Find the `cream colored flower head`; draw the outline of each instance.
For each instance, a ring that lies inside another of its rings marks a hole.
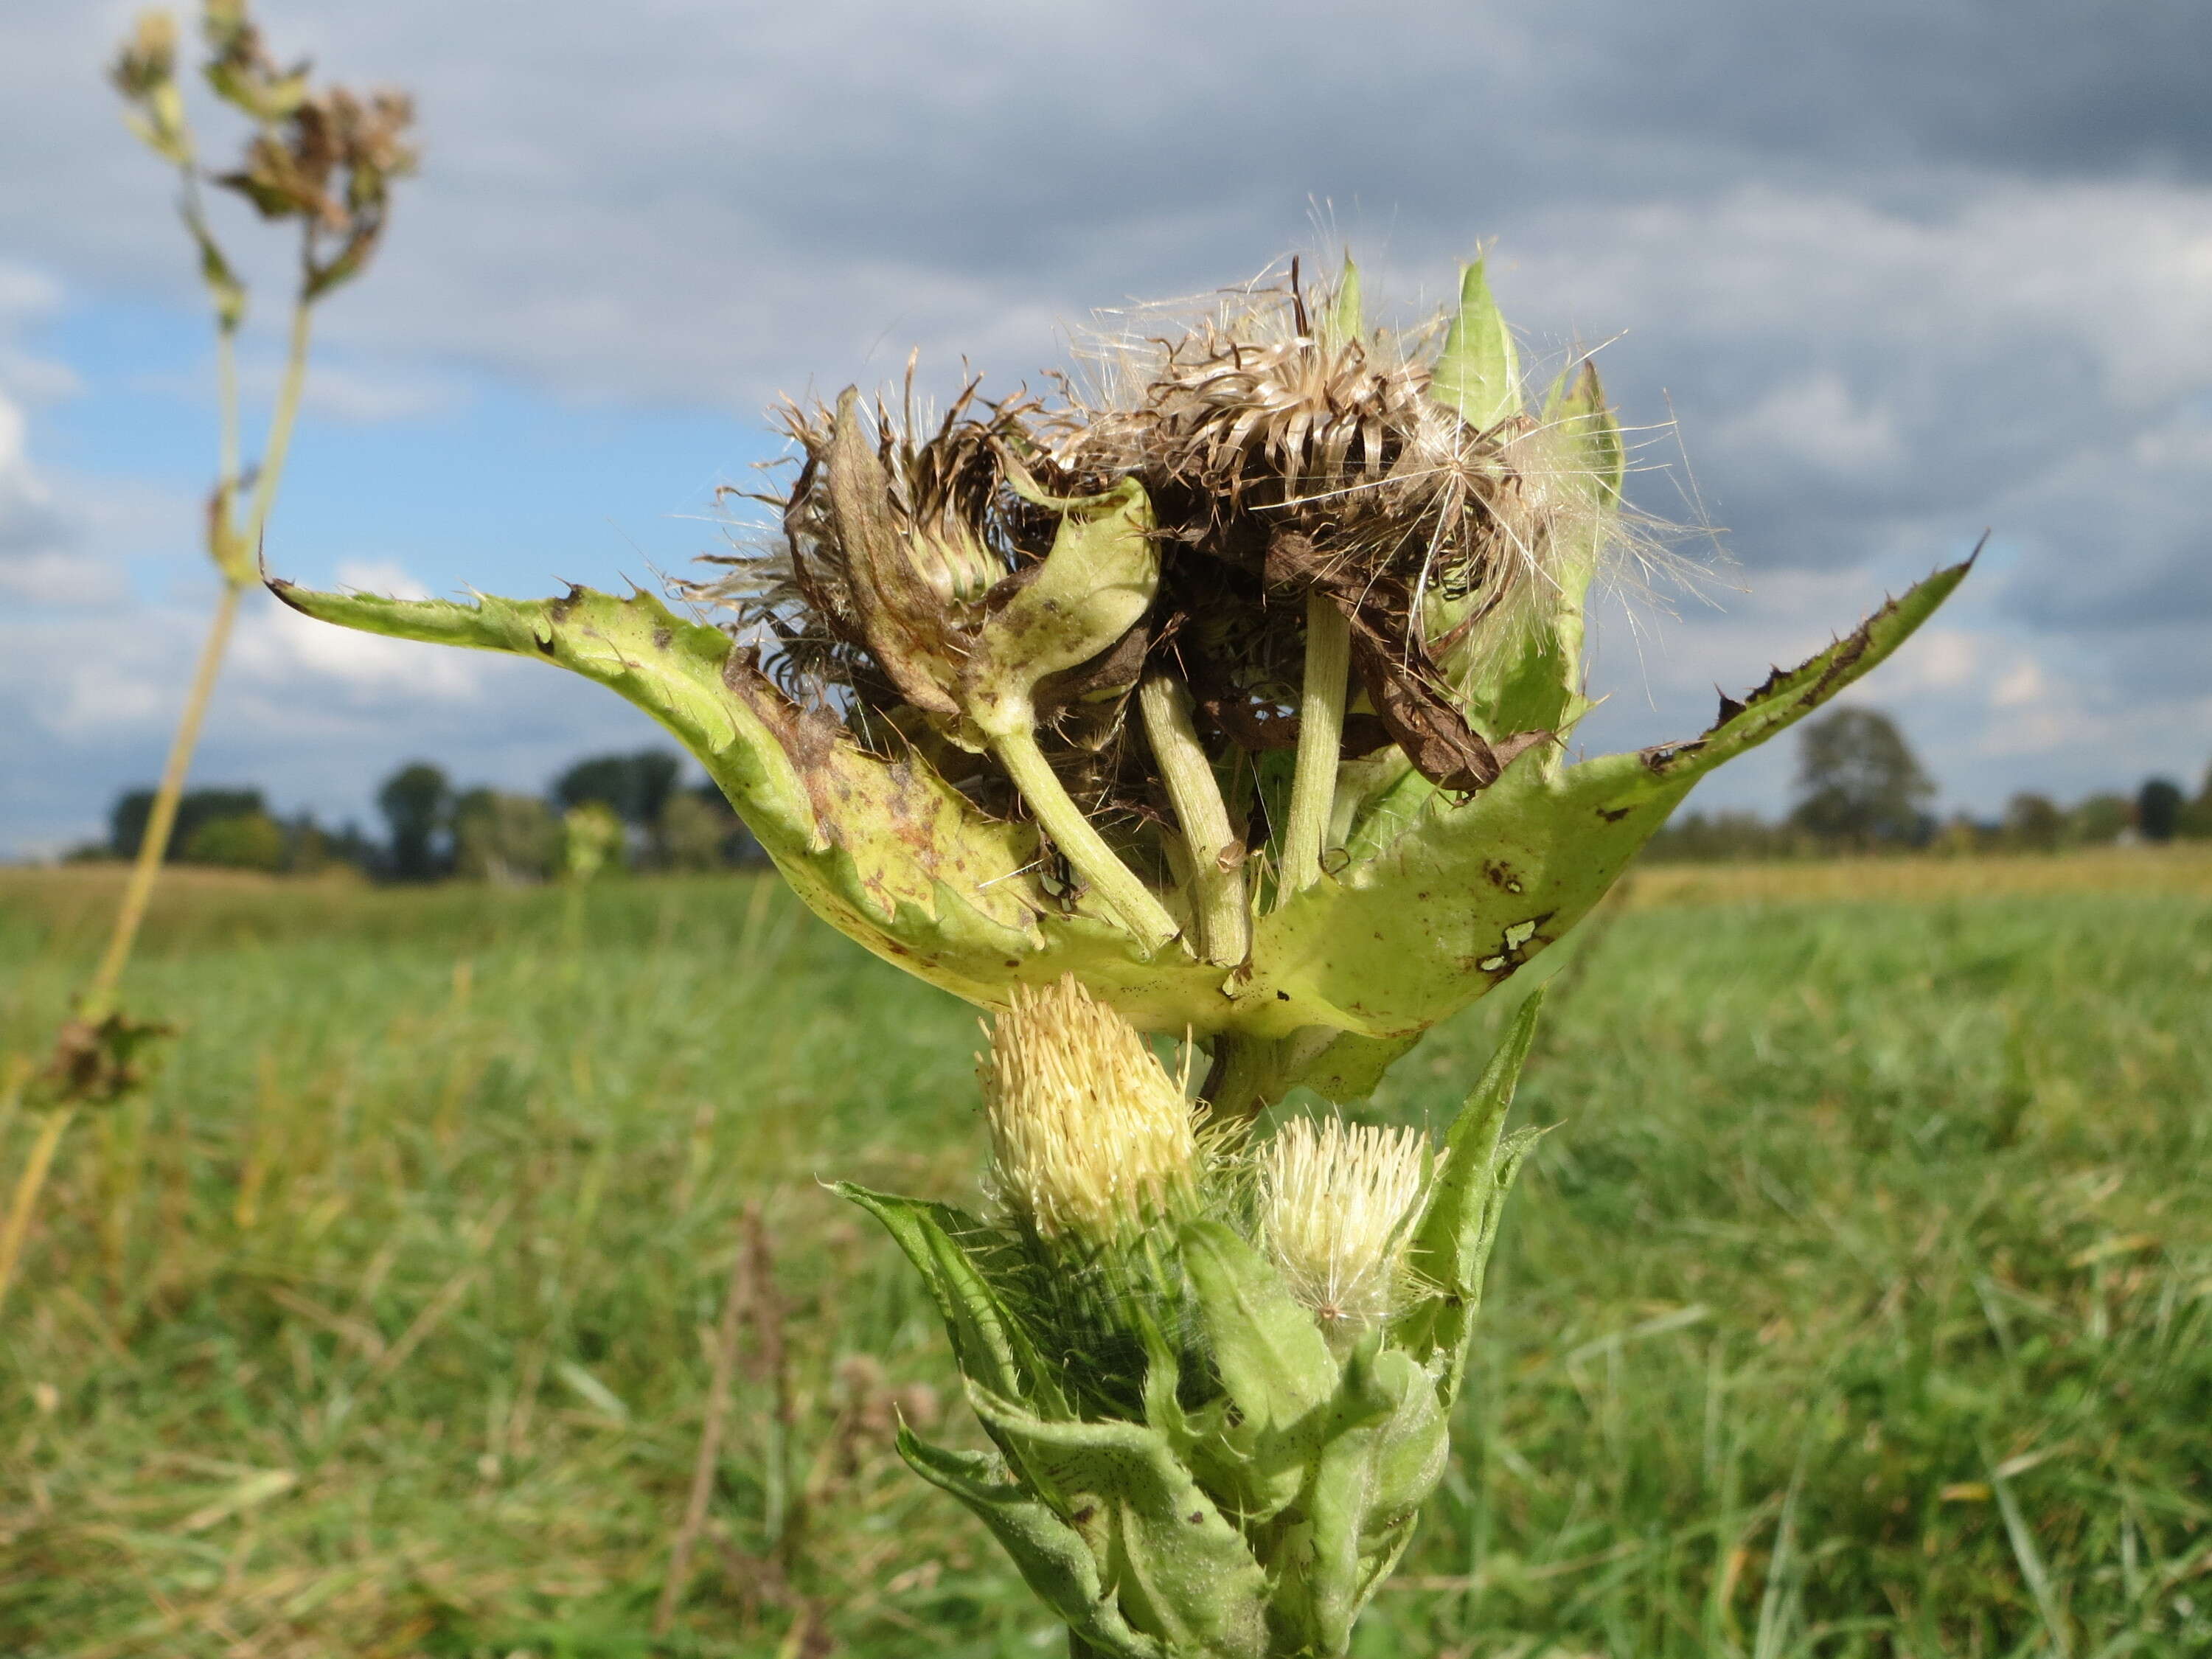
[[[1429,1171],[1428,1142],[1417,1129],[1347,1125],[1338,1119],[1297,1119],[1285,1123],[1260,1151],[1257,1164],[1260,1229],[1267,1249],[1293,1293],[1312,1310],[1331,1335],[1356,1335],[1396,1313],[1407,1287],[1407,1253],[1414,1216]]]
[[[1010,1008],[999,1016],[979,1071],[993,1140],[994,1178],[1000,1197],[1018,1218],[1047,1240],[1073,1236],[1099,1243],[1127,1233],[1195,1194],[1201,1156],[1197,1112],[1129,1022],[1068,975],[1044,989],[1014,987]]]

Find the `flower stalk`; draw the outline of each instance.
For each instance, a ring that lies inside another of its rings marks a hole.
[[[1178,925],[1160,899],[1127,866],[1073,800],[1044,754],[1031,728],[1012,726],[992,735],[989,746],[1030,813],[1079,877],[1147,954],[1163,948],[1179,933]]]
[[[1278,903],[1316,884],[1321,878],[1323,844],[1336,793],[1351,663],[1351,623],[1331,598],[1317,589],[1306,597],[1307,626],[1297,743],[1278,889]]]
[[[1243,847],[1235,830],[1213,768],[1195,727],[1188,691],[1171,674],[1158,672],[1146,676],[1138,693],[1144,728],[1176,818],[1190,874],[1197,953],[1206,963],[1231,968],[1245,961],[1250,951],[1251,927],[1243,871]]]
[[[176,80],[177,27],[166,12],[143,13],[110,73],[133,131],[179,173],[180,216],[196,248],[216,326],[219,470],[208,514],[207,550],[222,583],[112,929],[100,960],[78,1000],[76,1023],[97,1028],[112,1014],[119,985],[171,839],[183,789],[245,590],[256,580],[259,549],[286,463],[306,382],[314,303],[360,270],[380,232],[389,181],[412,170],[415,158],[401,137],[412,113],[404,95],[380,93],[367,106],[342,88],[311,94],[303,68],[281,71],[268,56],[243,0],[209,0],[203,31],[210,52],[207,76],[220,94],[257,123],[244,170],[214,181],[247,195],[267,219],[301,221],[301,275],[289,325],[285,365],[263,453],[251,472],[252,497],[242,524],[234,509],[249,475],[242,471],[236,339],[246,315],[247,291],[208,224],[196,143]],[[345,239],[338,260],[319,260],[319,247],[334,229]],[[346,208],[325,192],[334,173],[349,179]],[[283,167],[292,187],[263,186],[256,174]]]

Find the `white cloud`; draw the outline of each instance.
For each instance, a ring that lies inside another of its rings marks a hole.
[[[52,486],[30,458],[27,404],[72,391],[74,379],[64,367],[25,349],[18,337],[26,325],[43,319],[58,307],[61,292],[52,278],[13,262],[0,258],[0,596],[20,602],[66,597],[84,574],[74,554],[72,526],[56,503]]]
[[[343,628],[306,617],[279,604],[257,604],[240,629],[233,652],[234,672],[245,691],[257,697],[337,699],[350,709],[377,710],[401,720],[411,706],[462,704],[483,691],[483,659],[475,653],[441,649]],[[427,597],[420,584],[396,564],[341,566],[343,586],[404,598]]]
[[[1859,477],[1876,469],[1897,466],[1905,456],[1893,416],[1885,409],[1861,405],[1837,373],[1824,372],[1773,389],[1743,415],[1722,423],[1712,434],[1718,443],[1754,458],[1763,453],[1792,460],[1833,475]]]
[[[0,595],[20,600],[65,597],[80,574],[70,550],[65,526],[53,505],[51,489],[32,466],[27,450],[27,423],[23,410],[0,388]]]
[[[2085,347],[2096,365],[2102,393],[2130,406],[2154,406],[2204,384],[2212,360],[2212,190],[2189,183],[2110,179],[2102,181],[1991,180],[1937,207],[1907,211],[1842,189],[1790,189],[1767,183],[1626,207],[1577,203],[1535,217],[1510,253],[1545,303],[1589,328],[1690,327],[1705,335],[1784,333],[1810,343],[1831,338],[1838,325],[1948,356],[1993,345],[2009,354],[2029,335],[2044,344],[2022,367],[2062,374],[2069,351]]]
[[[310,377],[303,402],[306,411],[349,424],[386,424],[444,414],[466,400],[467,393],[452,377],[422,373],[408,375],[384,374],[319,362]]]
[[[2048,699],[2051,689],[2039,663],[2031,658],[2022,658],[1991,683],[1989,699],[1991,708],[1998,709],[2017,709],[2042,703]]]
[[[1892,687],[1951,691],[1975,684],[1983,676],[1988,653],[1983,639],[1966,630],[1930,623],[1916,635],[1905,658],[1887,668],[1887,681]]]

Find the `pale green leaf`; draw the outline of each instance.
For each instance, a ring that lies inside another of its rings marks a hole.
[[[1517,353],[1512,337],[1489,291],[1483,259],[1477,259],[1463,271],[1459,306],[1432,373],[1431,395],[1459,413],[1470,426],[1486,432],[1520,410],[1522,404]]]
[[[954,1206],[874,1192],[848,1182],[838,1182],[832,1189],[878,1218],[923,1278],[944,1318],[963,1375],[1004,1398],[1032,1401],[1048,1414],[1063,1414],[1066,1407],[1052,1370],[1042,1361],[1029,1336],[960,1241],[985,1232],[981,1222]]]
[[[943,1449],[924,1443],[902,1425],[896,1443],[900,1455],[916,1474],[959,1500],[981,1518],[1012,1558],[1033,1594],[1097,1650],[1115,1659],[1165,1659],[1161,1643],[1129,1627],[1102,1577],[1100,1565],[1083,1537],[1036,1497],[1005,1478],[1006,1472],[987,1455]]]
[[[1009,1448],[1052,1507],[1079,1534],[1104,1566],[1104,1586],[1131,1626],[1158,1638],[1169,1652],[1224,1659],[1260,1659],[1267,1651],[1264,1613],[1268,1581],[1238,1529],[1200,1488],[1158,1431],[1131,1422],[1045,1422],[970,1385],[970,1402],[1000,1443]]]

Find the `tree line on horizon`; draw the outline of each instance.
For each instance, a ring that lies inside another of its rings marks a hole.
[[[623,824],[624,865],[641,870],[702,872],[763,863],[765,856],[713,784],[682,781],[683,762],[672,750],[651,750],[586,757],[560,774],[544,796],[483,787],[458,787],[442,768],[426,761],[412,761],[390,774],[375,793],[383,835],[366,831],[356,823],[325,826],[310,811],[280,817],[258,787],[211,787],[190,790],[182,798],[167,858],[173,863],[313,876],[349,867],[374,880],[418,883],[459,878],[516,885],[544,882],[561,872],[565,855],[564,815],[581,806],[603,806]],[[153,805],[152,788],[124,792],[110,810],[108,837],[70,854],[72,861],[125,860],[137,855]]]
[[[757,866],[765,857],[713,783],[684,784],[682,760],[668,750],[590,756],[565,769],[544,796],[477,787],[459,789],[441,767],[412,761],[388,776],[375,796],[385,833],[380,837],[351,823],[327,828],[308,813],[278,817],[258,788],[195,788],[183,797],[169,856],[173,862],[310,875],[350,866],[374,879],[416,883],[458,878],[514,884],[547,881],[562,868],[564,812],[596,802],[624,825],[626,864],[636,869],[699,872]],[[2171,778],[2148,778],[2132,793],[2101,792],[2066,805],[2032,790],[2015,793],[1995,821],[1962,814],[1940,820],[1927,809],[1937,788],[1893,720],[1875,710],[1845,707],[1802,729],[1795,805],[1778,821],[1742,810],[1681,813],[1653,839],[1644,857],[1655,861],[1692,862],[1885,852],[2057,852],[2069,848],[2212,837],[2212,767],[2192,797]],[[126,791],[111,809],[109,837],[70,855],[81,860],[135,857],[152,806],[152,789]]]
[[[1994,821],[1962,812],[1941,819],[1928,810],[1937,788],[1893,720],[1878,711],[1846,706],[1802,728],[1795,805],[1778,822],[1744,810],[1680,812],[1650,842],[1644,857],[1653,861],[1693,862],[1913,851],[1956,855],[1999,852],[2046,853],[2132,841],[2155,845],[2181,839],[2212,839],[2212,765],[2192,798],[2172,779],[2154,775],[2130,793],[2101,791],[2065,805],[2039,791],[2016,792]]]

